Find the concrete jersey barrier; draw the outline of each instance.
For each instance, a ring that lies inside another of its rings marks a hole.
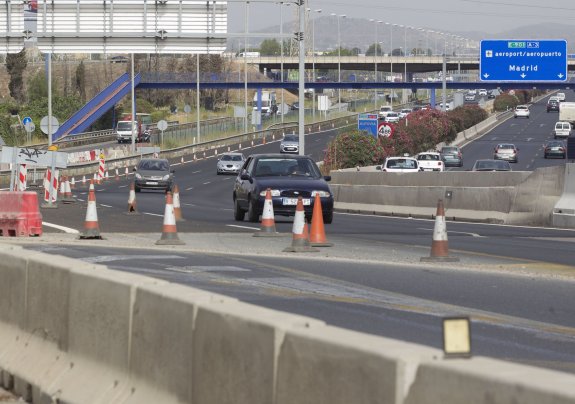
[[[440,403],[575,403],[574,375],[482,358],[445,360],[439,350],[333,327],[312,318],[284,313],[247,304],[232,298],[137,275],[112,271],[105,267],[0,244],[0,387],[9,388],[31,403],[123,403],[266,404],[311,403],[350,404],[384,403],[401,404]]]

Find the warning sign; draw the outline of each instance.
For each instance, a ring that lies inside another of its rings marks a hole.
[[[386,137],[388,138],[392,136],[394,132],[395,128],[395,126],[390,123],[386,122],[380,122],[378,125],[378,137]]]

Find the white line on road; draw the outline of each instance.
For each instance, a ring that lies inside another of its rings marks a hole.
[[[225,226],[232,227],[245,229],[254,230],[259,230],[259,228],[250,227],[246,226],[233,225],[229,225],[229,224]]]
[[[182,203],[182,205],[187,206],[197,206],[194,204],[186,203]]]
[[[85,200],[79,198],[75,198],[78,200],[76,201],[85,202]]]
[[[193,190],[193,187],[188,187],[190,188],[184,189],[187,191]]]
[[[200,170],[196,171],[193,171],[192,174],[200,173],[202,171]]]
[[[203,185],[207,185],[211,183],[211,181],[210,181],[203,183]]]
[[[160,217],[163,217],[163,215],[150,213],[144,212],[143,213],[143,214],[148,215]]]
[[[104,204],[101,204],[99,205],[107,208],[112,208],[112,206]]]
[[[482,236],[476,233],[469,232],[453,231],[449,231],[448,229],[447,233],[453,233],[470,235],[474,237],[481,238],[485,238],[485,236]],[[423,228],[419,228],[419,230],[435,231],[433,229]]]
[[[120,185],[122,186],[118,186],[118,188],[124,188],[129,186],[127,185]]]
[[[79,234],[79,232],[78,230],[62,226],[46,222],[42,222],[42,225],[60,230],[61,230],[68,234]]]

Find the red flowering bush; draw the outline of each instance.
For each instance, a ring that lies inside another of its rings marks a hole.
[[[324,157],[324,164],[327,169],[349,168],[359,166],[374,165],[384,161],[383,151],[375,137],[359,130],[353,130],[353,131],[340,134],[329,144]]]

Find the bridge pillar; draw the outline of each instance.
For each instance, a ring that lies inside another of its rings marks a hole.
[[[252,124],[254,124],[257,126],[257,130],[260,131],[262,130],[261,114],[262,108],[262,88],[260,87],[258,88],[257,89],[257,110],[253,110],[253,114],[259,115],[259,120],[257,115],[255,119],[256,120],[252,119]]]
[[[435,108],[436,102],[436,94],[435,89],[430,89],[430,100],[431,108]]]

